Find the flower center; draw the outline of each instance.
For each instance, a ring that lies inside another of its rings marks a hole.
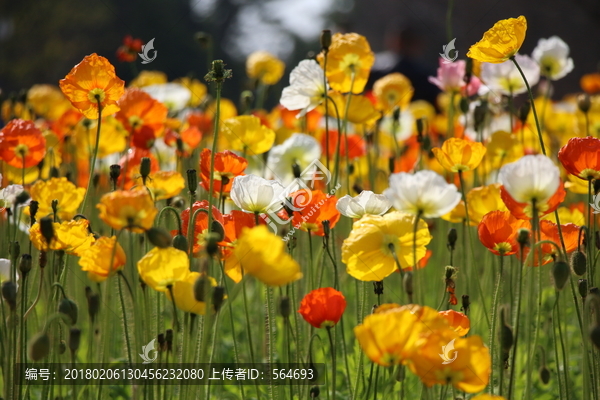
[[[104,102],[104,100],[106,95],[104,90],[100,88],[96,88],[91,90],[88,92],[88,98],[92,103],[97,104],[99,100],[100,103]]]
[[[340,69],[345,70],[346,74],[350,75],[355,72],[359,68],[361,63],[360,56],[354,53],[345,54],[340,64]]]
[[[585,169],[580,172],[580,177],[587,180],[592,179],[596,179],[600,178],[600,171],[595,170],[588,168]]]
[[[128,121],[132,128],[134,129],[143,124],[143,122],[142,118],[136,115],[135,115],[128,118]]]
[[[20,144],[15,147],[14,152],[19,155],[19,156],[24,157],[29,153],[29,148],[27,145],[23,144]]]
[[[512,246],[507,242],[500,242],[502,243],[498,243],[494,246],[494,250],[498,251],[499,253],[504,254],[509,252],[512,250]]]

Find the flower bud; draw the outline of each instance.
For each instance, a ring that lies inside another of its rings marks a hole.
[[[446,266],[445,269],[445,278],[446,280],[451,279],[453,278],[456,272],[456,268],[455,268],[452,266]]]
[[[470,306],[470,299],[469,295],[465,295],[467,294],[463,295],[462,296],[462,305],[461,310],[465,312],[466,313],[468,313]]]
[[[591,107],[591,103],[590,96],[586,93],[584,94],[580,94],[577,98],[577,104],[580,111],[584,113],[588,113]]]
[[[322,32],[320,38],[320,42],[322,50],[326,52],[328,51],[330,46],[331,46],[332,40],[332,35],[331,30],[325,29],[327,30],[322,30]]]
[[[118,178],[120,177],[121,171],[121,166],[117,164],[114,164],[109,166],[109,174],[110,178],[113,183],[114,186],[116,186]]]
[[[510,326],[506,323],[507,317],[508,312],[506,307],[502,307],[500,310],[500,317],[501,325],[499,334],[500,336],[500,341],[502,352],[506,357],[505,362],[508,358],[508,355],[512,347],[514,342],[514,338],[512,330]]]
[[[213,306],[215,311],[218,312],[220,309],[223,303],[225,296],[225,288],[221,286],[217,286],[213,288],[212,299]]]
[[[395,157],[393,156],[388,158],[388,168],[390,173],[394,173],[395,169]]]
[[[146,182],[146,180],[150,174],[151,170],[151,162],[150,158],[146,157],[141,158],[140,169],[140,174],[144,183]]]
[[[280,315],[285,318],[289,317],[291,313],[291,307],[290,298],[287,296],[282,296],[280,299],[279,303],[279,307]]]
[[[586,265],[587,261],[586,256],[583,252],[577,250],[571,254],[571,267],[573,271],[576,275],[581,276],[586,273]]]
[[[33,361],[38,361],[44,358],[49,354],[50,346],[50,340],[48,336],[44,331],[33,336],[30,340],[28,344],[28,352],[29,358]]]
[[[170,234],[163,228],[157,227],[153,227],[146,231],[146,235],[151,244],[157,247],[162,249],[170,247],[172,242],[172,238]]]
[[[518,116],[521,123],[525,123],[526,122],[531,109],[531,104],[528,100],[520,107]]]
[[[529,230],[525,228],[521,228],[518,232],[517,237],[517,241],[521,246],[525,246],[529,244],[530,232]]]
[[[330,234],[330,222],[329,220],[325,220],[321,222],[323,223],[322,224],[324,235],[325,238],[328,238]]]
[[[34,200],[32,200],[29,204],[29,211],[32,225],[34,224],[36,220],[36,216],[39,209],[39,202]]]
[[[479,131],[485,120],[486,115],[488,111],[488,103],[486,102],[482,102],[481,105],[476,106],[474,110],[474,126],[476,131]]]
[[[28,192],[24,190],[23,190],[16,196],[15,201],[15,206],[18,206],[23,204],[27,202],[30,198],[30,196]]]
[[[374,294],[378,295],[382,295],[384,292],[384,290],[383,281],[375,281],[373,282],[374,288]]]
[[[91,288],[90,291],[86,290],[86,294],[88,307],[88,314],[91,320],[94,321],[97,314],[98,314],[99,310],[100,302],[100,298],[99,294],[95,293],[92,293]]]
[[[549,383],[550,379],[550,372],[546,366],[544,365],[542,365],[539,370],[539,374],[541,382],[545,385],[546,385]]]
[[[205,277],[204,276],[200,276],[196,281],[194,284],[193,289],[194,297],[196,301],[200,302],[204,302],[205,300],[205,290],[207,286],[209,283]]]
[[[32,256],[29,254],[23,254],[20,261],[19,266],[19,270],[24,278],[25,278],[30,271],[32,267]]]
[[[165,339],[167,346],[167,351],[172,351],[173,335],[173,330],[171,329],[167,329],[166,332]]]
[[[591,287],[589,290],[589,294],[593,294],[595,295],[599,294],[599,289],[596,287]]]
[[[393,110],[392,117],[393,115],[393,121],[398,122],[400,119],[401,113],[401,109],[397,106],[395,106]]]
[[[198,186],[198,178],[197,171],[194,169],[189,169],[185,172],[187,173],[187,178],[188,188],[189,192],[193,195],[196,193]]]
[[[588,293],[588,283],[587,279],[579,279],[578,282],[578,289],[580,296],[584,299],[587,297]]]
[[[404,274],[403,280],[403,284],[404,290],[409,296],[412,296],[413,292],[413,276],[412,272],[409,271]]]
[[[15,311],[16,307],[17,290],[15,282],[10,281],[3,281],[1,289],[2,296],[9,306],[11,311]]]
[[[220,237],[222,237],[217,233],[213,232],[208,235],[207,234],[205,250],[207,254],[211,257],[212,257],[218,254],[219,248]],[[212,221],[215,222],[217,221]]]
[[[320,394],[320,388],[317,386],[312,386],[310,390],[310,398],[318,398]]]
[[[188,243],[187,238],[183,235],[175,235],[173,238],[172,242],[172,246],[177,249],[183,251],[187,252],[188,250]]]
[[[98,187],[100,182],[101,176],[101,174],[99,173],[94,173],[92,180],[93,187],[94,189]]]
[[[41,233],[45,240],[48,245],[49,247],[51,243],[55,236],[53,221],[51,217],[43,217],[40,221],[40,229]]]
[[[67,316],[70,320],[72,325],[76,324],[78,317],[78,308],[75,302],[65,297],[60,301],[58,308],[58,312]]]
[[[552,270],[552,273],[556,289],[560,291],[563,289],[570,275],[570,269],[567,263],[561,260],[559,260],[554,263]]]
[[[455,246],[457,241],[458,236],[457,231],[455,228],[450,228],[447,235],[447,245],[448,249],[452,251],[455,250]]]
[[[51,207],[54,215],[56,216],[58,213],[58,201],[57,199],[53,199],[51,202]]]
[[[81,330],[77,328],[71,328],[69,332],[69,348],[73,353],[77,351],[79,347],[80,343],[81,334]]]

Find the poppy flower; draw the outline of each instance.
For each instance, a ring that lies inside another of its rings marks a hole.
[[[378,108],[387,113],[393,111],[395,107],[398,107],[402,110],[408,106],[413,96],[414,89],[410,80],[404,75],[400,73],[391,73],[377,80],[373,85],[373,93],[376,99]]]
[[[253,213],[273,213],[279,211],[283,206],[283,202],[285,199],[285,189],[279,182],[272,180],[267,180],[252,174],[235,177],[230,193],[231,200],[234,202],[236,206],[245,211]]]
[[[445,311],[441,311],[438,313],[447,320],[450,327],[454,329],[456,333],[460,336],[464,336],[469,332],[470,328],[470,321],[468,317],[463,313],[452,310],[447,310]]]
[[[508,60],[502,63],[493,64],[489,63],[483,63],[481,70],[481,78],[491,91],[500,93],[508,96],[521,94],[527,92],[527,87],[520,73],[513,61]],[[514,57],[518,63],[530,86],[537,84],[540,77],[540,67],[538,63],[529,56],[517,54]]]
[[[302,189],[291,194],[291,207],[293,211],[293,218],[292,223],[295,228],[310,232],[312,234],[320,236],[324,236],[323,226],[322,223],[327,220],[330,224],[330,228],[333,228],[339,220],[341,213],[336,209],[337,197],[326,194],[319,190],[312,190]]]
[[[223,215],[225,237],[222,243],[221,252],[222,256],[225,261],[224,269],[228,277],[238,284],[243,277],[241,266],[239,262],[235,256],[234,249],[237,243],[238,238],[240,238],[245,228],[253,228],[256,224],[254,215],[242,211],[232,210],[229,214]],[[264,224],[265,222],[263,218],[259,218],[259,224]]]
[[[332,37],[331,45],[328,50],[327,57],[326,76],[333,90],[342,93],[346,93],[350,92],[357,94],[362,92],[368,80],[371,68],[375,62],[375,57],[366,38],[356,33],[341,34],[336,32]],[[324,56],[322,52],[317,58],[322,67],[324,63]]]
[[[182,232],[187,235],[190,219],[199,210],[206,210],[198,212],[196,216],[193,237],[194,237],[193,250],[193,255],[198,256],[205,246],[205,236],[208,232],[208,213],[209,203],[206,199],[202,201],[197,201],[192,205],[191,212],[189,207],[181,212]],[[213,206],[212,212],[213,214],[213,220],[222,225],[224,225],[223,216],[217,207]],[[171,232],[174,234],[177,232]]]
[[[151,148],[155,138],[161,135],[164,127],[168,112],[168,108],[154,99],[147,93],[137,88],[128,88],[118,102],[120,109],[115,116],[123,125],[126,130],[132,135],[132,139],[136,147],[141,147],[145,149]],[[143,137],[146,140],[138,140]]]
[[[469,84],[465,83],[466,67],[466,60],[459,60],[449,63],[444,59],[440,58],[436,77],[431,76],[428,78],[429,82],[437,86],[441,90],[445,92],[456,93],[462,93],[468,96],[476,95],[481,84],[481,82],[477,76],[471,76]]]
[[[28,106],[32,107],[36,115],[41,116],[48,120],[52,121],[60,117],[67,110],[72,109],[69,102],[57,86],[46,84],[35,84],[27,92],[27,102]]]
[[[34,122],[17,119],[12,119],[0,132],[0,159],[4,161],[9,165],[21,169],[36,166],[43,160],[46,153],[46,141],[41,131],[35,126]]]
[[[515,254],[519,251],[520,246],[517,241],[517,237],[520,229],[525,228],[530,229],[531,227],[528,221],[515,218],[509,211],[492,211],[484,216],[478,226],[478,235],[481,242],[487,248],[494,254],[503,256]]]
[[[239,151],[253,155],[261,154],[266,152],[272,147],[275,140],[275,132],[269,128],[263,125],[258,117],[250,115],[243,115],[224,120],[221,127],[221,131],[228,143],[228,147],[232,150]]]
[[[510,196],[517,202],[530,204],[534,201],[538,204],[544,203],[552,197],[557,191],[561,185],[560,178],[560,172],[558,168],[551,159],[543,155],[526,155],[517,161],[503,166],[499,171],[498,179]]]
[[[150,174],[158,172],[160,168],[158,162],[154,156],[149,150],[135,147],[127,150],[127,154],[122,157],[119,162],[121,169],[121,174],[118,181],[119,184],[125,180],[124,184],[124,188],[127,189],[131,188],[137,180],[140,175],[140,169],[142,158],[150,158]]]
[[[62,140],[65,136],[72,136],[75,129],[83,117],[83,115],[78,111],[74,109],[69,109],[62,114],[58,119],[51,124],[51,128],[54,133]]]
[[[581,77],[580,81],[580,85],[583,91],[589,94],[595,94],[600,92],[600,73],[589,73],[591,74],[586,74]]]
[[[101,282],[105,280],[117,271],[123,268],[126,263],[126,254],[122,247],[118,242],[115,236],[110,237],[101,237],[90,247],[86,251],[82,252],[79,262],[82,271],[86,271],[90,280],[97,282]]]
[[[525,203],[517,202],[507,191],[504,186],[500,186],[500,196],[506,207],[517,219],[533,219],[532,207],[532,203]],[[566,196],[566,192],[561,181],[559,188],[551,198],[544,202],[536,202],[536,209],[540,218],[555,211],[564,200]]]
[[[473,142],[459,138],[451,138],[443,142],[442,148],[433,148],[432,150],[439,163],[447,170],[453,172],[463,172],[475,169],[480,163],[486,153],[486,148],[481,142]]]
[[[414,264],[424,257],[426,252],[426,246],[432,239],[427,224],[420,218],[417,224],[416,238],[413,234],[415,222],[415,217],[409,214],[395,211],[382,216],[366,215],[354,223],[349,237],[344,240],[342,247],[342,261],[346,264],[348,273],[355,278],[364,281],[381,281],[397,269],[394,253],[398,259],[401,268],[406,271],[411,270]],[[416,240],[416,256],[413,251],[413,245]]]
[[[134,190],[120,190],[105,194],[101,198],[97,206],[100,211],[99,217],[110,227],[117,230],[128,229],[133,232],[140,233],[151,228],[154,223],[154,219],[158,212],[151,197],[145,188],[140,187]]]
[[[508,209],[503,201],[501,197],[501,184],[493,184],[487,186],[477,187],[470,190],[467,194],[468,211],[471,225],[475,226],[479,224],[484,216],[490,212],[495,211],[508,211]]]
[[[251,228],[245,228],[234,249],[235,256],[240,263],[245,273],[252,275],[265,284],[269,286],[282,286],[302,278],[302,273],[299,265],[287,252],[283,240],[274,234],[265,225],[261,225]]]
[[[253,79],[257,79],[262,83],[266,85],[275,85],[281,78],[285,70],[285,64],[275,56],[265,51],[256,51],[248,56],[246,63],[246,71],[249,78]]]
[[[267,160],[267,170],[271,179],[275,179],[285,185],[292,183],[295,178],[293,167],[294,164],[298,165],[302,175],[302,178],[306,179],[305,174],[319,173],[314,161],[319,159],[321,155],[321,147],[316,139],[309,135],[300,133],[294,133],[287,139],[282,144],[274,146],[269,152]],[[313,169],[307,171],[308,166]]]
[[[559,160],[567,171],[570,174],[584,180],[600,179],[600,139],[589,136],[584,138],[576,137],[569,139],[568,143],[559,150],[558,155]]]
[[[302,300],[298,311],[307,322],[316,328],[330,328],[334,326],[338,323],[344,312],[346,307],[346,300],[342,293],[330,287],[314,289],[306,295]]]
[[[137,262],[137,267],[141,280],[154,290],[161,292],[167,292],[169,287],[174,285],[178,281],[183,280],[189,275],[189,260],[186,252],[177,249],[173,247],[162,248],[154,247]]]
[[[94,53],[87,56],[66,75],[66,77],[59,82],[61,90],[75,108],[85,115],[89,119],[97,119],[99,115],[98,107],[101,107],[102,116],[113,114],[120,110],[117,102],[124,92],[124,82],[116,76],[114,66],[105,58]]]
[[[199,278],[203,276],[201,273],[194,271],[189,271],[183,279],[177,280],[173,283],[172,288],[173,297],[168,290],[165,293],[169,301],[173,298],[177,308],[184,312],[191,313],[198,315],[204,315],[206,310],[206,303],[197,301],[194,292],[194,285]],[[214,278],[210,277],[208,279],[212,287],[218,286]]]
[[[540,66],[541,74],[551,80],[556,80],[560,79],[573,70],[574,66],[572,58],[568,57],[569,53],[569,47],[562,39],[557,36],[553,36],[547,39],[541,38],[532,53],[532,57]]]
[[[175,80],[174,82],[182,85],[188,88],[191,93],[191,97],[188,103],[189,106],[194,108],[199,106],[205,100],[207,92],[207,86],[198,80],[188,77],[183,77]]]
[[[336,208],[343,215],[350,218],[360,218],[366,214],[375,215],[383,215],[392,207],[391,203],[383,194],[376,194],[370,191],[363,191],[358,196],[354,197],[347,195],[344,196],[337,201]]]
[[[80,256],[91,247],[95,240],[93,235],[89,230],[89,221],[83,219],[61,222],[53,222],[54,237],[48,245],[41,231],[40,223],[37,222],[30,228],[29,235],[31,241],[36,248],[41,251],[48,251],[52,250],[57,251],[61,250],[72,255]]]
[[[339,146],[339,153],[341,158],[345,158],[347,153],[346,150],[346,141],[343,135],[340,135],[338,131],[330,131],[328,135],[323,135],[321,138],[321,146],[322,150],[327,148],[326,144],[327,136],[329,137],[329,155],[331,159],[335,159],[338,142],[341,139]],[[361,136],[354,134],[348,134],[347,139],[349,152],[347,157],[351,160],[364,156],[366,153],[366,145],[365,141]]]
[[[182,175],[176,171],[157,171],[157,172],[150,174],[147,180],[146,185],[147,187],[152,193],[154,201],[165,200],[177,196],[185,187],[185,181]]]
[[[118,48],[116,54],[118,60],[122,62],[133,62],[137,59],[138,53],[142,52],[142,48],[143,42],[139,39],[135,39],[130,35],[126,35],[123,40],[123,45]]]
[[[85,195],[86,189],[77,187],[65,178],[52,178],[47,181],[37,181],[31,188],[30,194],[32,199],[38,202],[39,209],[37,214],[39,218],[49,215],[53,212],[52,203],[54,200],[58,200],[57,211],[57,215],[60,219],[67,220],[72,218],[76,213]]]
[[[303,60],[290,72],[290,86],[285,87],[282,92],[280,100],[280,104],[288,110],[301,110],[297,117],[302,117],[322,103],[326,95],[328,87],[325,86],[324,76],[324,72],[320,65],[314,60]]]
[[[527,28],[527,22],[524,16],[520,16],[517,18],[511,18],[498,21],[492,28],[485,32],[482,39],[478,42],[470,47],[466,56],[481,62],[496,63],[501,63],[513,57],[520,49],[524,41]]]
[[[153,85],[166,84],[168,81],[167,75],[161,71],[155,71],[143,70],[130,82],[129,87],[137,87],[139,88]]]
[[[569,254],[577,249],[583,241],[583,238],[579,235],[580,227],[571,223],[566,224],[561,224],[562,237],[565,244],[566,253]],[[561,242],[557,224],[551,221],[543,220],[540,223],[540,236],[542,240],[552,241],[560,246]],[[542,258],[542,266],[557,259],[559,255],[555,246],[548,244],[542,244],[541,247],[543,255]],[[534,265],[537,265],[537,256],[534,261]],[[578,242],[581,238],[582,242]]]
[[[229,150],[216,153],[214,158],[213,193],[217,194],[221,193],[227,195],[231,190],[233,183],[235,177],[242,175],[248,164],[246,159],[237,155]],[[210,174],[211,150],[204,148],[200,156],[200,170],[201,184],[204,189],[208,191],[210,186]]]
[[[377,110],[371,101],[367,97],[360,95],[344,95],[336,92],[330,91],[329,96],[336,106],[330,105],[328,109],[330,116],[334,118],[344,118],[346,108],[346,104],[348,104],[348,108],[347,117],[348,121],[354,124],[364,124],[371,125],[377,121],[381,117],[381,113]],[[338,113],[344,113],[339,115]]]

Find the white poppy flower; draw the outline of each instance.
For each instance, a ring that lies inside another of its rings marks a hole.
[[[481,66],[481,77],[486,86],[492,91],[507,95],[516,95],[527,92],[526,86],[517,68],[511,60],[509,60],[499,64],[483,62]],[[537,62],[528,56],[524,55],[516,55],[515,58],[522,70],[530,86],[531,87],[538,83],[540,74],[540,68]]]
[[[406,212],[415,215],[420,214],[422,217],[431,218],[439,217],[451,211],[460,201],[461,195],[454,184],[448,184],[441,175],[429,170],[421,170],[414,174],[404,173],[404,172],[392,174],[389,179],[389,188],[384,191],[384,195],[389,199],[396,210]]]
[[[8,186],[5,188],[0,190],[0,208],[14,208],[14,204],[18,195],[22,193],[24,189],[22,185],[13,184]]]
[[[549,157],[542,155],[527,155],[515,162],[504,165],[500,170],[499,175],[499,181],[514,200],[523,203],[530,203],[534,200],[539,203],[543,203],[552,197],[559,188],[560,182],[560,173],[559,169]]]
[[[285,199],[284,188],[278,181],[264,179],[255,175],[247,175],[235,177],[232,186],[230,197],[237,207],[245,211],[255,213],[274,213],[278,211],[283,207],[282,203]]]
[[[560,79],[573,70],[574,66],[572,58],[569,57],[569,46],[561,39],[557,36],[553,36],[547,39],[541,38],[532,53],[532,57],[540,66],[540,73],[551,80],[556,80]]]
[[[166,83],[162,84],[156,84],[143,87],[140,89],[147,93],[156,100],[162,103],[172,112],[176,112],[185,108],[191,97],[191,91],[183,85],[176,83]]]
[[[320,65],[314,60],[303,60],[290,72],[290,86],[283,89],[280,101],[281,105],[290,110],[301,110],[298,117],[304,116],[308,112],[314,109],[323,101],[326,90],[324,84],[324,72]]]
[[[414,116],[410,110],[406,109],[407,110],[401,110],[399,122],[396,127],[396,131],[394,136],[394,119],[392,115],[385,116],[381,121],[380,128],[380,132],[393,139],[394,137],[399,142],[405,141],[411,137],[414,132],[415,120]]]
[[[336,207],[339,212],[349,218],[361,218],[364,214],[377,215],[383,215],[391,208],[392,204],[385,195],[363,190],[358,196],[352,197],[349,195],[345,195],[338,200]]]
[[[0,259],[0,281],[2,282],[6,280],[10,280],[11,261],[7,259],[1,258]]]
[[[315,160],[319,160],[321,153],[321,147],[317,140],[308,135],[300,133],[295,133],[280,145],[275,146],[270,150],[267,161],[267,166],[266,175],[271,178],[276,179],[285,185],[292,183],[295,179],[292,167],[294,163],[298,164],[301,172],[311,165]]]

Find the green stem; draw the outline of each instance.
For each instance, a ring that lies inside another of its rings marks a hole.
[[[494,372],[495,348],[496,336],[496,322],[497,318],[498,296],[500,291],[503,271],[504,256],[501,252],[500,257],[500,265],[495,286],[492,307],[492,311],[491,322],[492,324],[490,332],[490,350],[491,360],[490,384],[490,389],[492,396],[494,393],[494,386],[493,382]]]
[[[175,215],[177,222],[179,235],[182,235],[182,227],[181,218],[178,211],[173,207],[169,206],[164,206],[160,211],[157,217],[157,225],[159,225],[162,217],[165,211],[169,211],[173,213]]]
[[[100,134],[101,130],[102,108],[100,99],[98,94],[96,98],[98,106],[98,114],[97,131],[94,150],[93,155],[92,162],[90,166],[90,173],[88,179],[88,183],[87,187],[81,207],[81,213],[85,213],[85,207],[89,193],[91,189],[95,168],[99,148]]]
[[[335,400],[336,396],[336,371],[337,373],[336,364],[336,349],[332,335],[331,331],[332,329],[331,327],[327,327],[327,333],[329,338],[331,355],[332,357],[332,396]]]
[[[519,335],[519,324],[522,299],[522,285],[524,270],[524,262],[523,258],[524,246],[521,246],[519,256],[520,266],[519,270],[517,294],[517,303],[515,316],[514,329],[514,341],[512,349],[511,365],[510,370],[508,394],[508,400],[512,400],[513,388],[514,388],[515,374],[516,362],[517,346]]]
[[[208,228],[209,234],[212,230],[212,222],[213,218],[212,211],[213,201],[214,179],[215,157],[217,146],[219,129],[220,115],[220,108],[221,96],[222,82],[217,80],[216,85],[216,108],[214,118],[213,139],[210,164],[209,187],[208,198],[209,196],[208,219]],[[189,244],[193,247],[191,243]]]

